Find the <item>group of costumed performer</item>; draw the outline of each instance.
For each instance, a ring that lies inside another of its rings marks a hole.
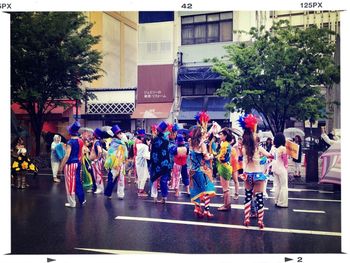
[[[209,209],[210,201],[211,197],[215,196],[215,187],[213,183],[212,170],[210,166],[210,160],[213,160],[214,156],[208,153],[208,138],[207,129],[208,121],[210,120],[209,115],[205,112],[199,112],[195,117],[198,125],[191,132],[191,144],[190,142],[191,149],[190,153],[191,165],[189,170],[190,180],[190,190],[191,202],[195,204],[194,213],[199,216],[205,216],[209,218],[214,216]],[[201,201],[204,202],[204,212],[201,208]]]
[[[260,159],[262,155],[272,159],[275,157],[268,152],[261,146],[257,143],[256,137],[257,119],[251,114],[245,116],[241,116],[238,121],[244,131],[243,136],[242,147],[239,147],[240,151],[240,157],[243,161],[243,168],[244,172],[243,175],[245,190],[244,213],[244,225],[249,227],[250,223],[251,210],[252,204],[253,194],[255,195],[258,212],[258,225],[260,229],[264,228],[263,218],[264,220],[264,207],[263,194],[265,182],[267,177],[262,170],[262,166],[260,164]]]
[[[27,150],[25,147],[23,138],[19,136],[16,140],[14,148],[12,151],[11,156],[13,159],[11,167],[11,173],[12,185],[13,185],[19,189],[24,189],[28,187],[27,180],[26,182],[27,173],[32,171],[35,175],[38,171],[38,170],[36,166],[30,159],[28,155]]]
[[[124,141],[122,140],[123,134],[119,126],[115,125],[110,129],[113,133],[113,138],[110,143],[106,160],[104,166],[108,171],[108,178],[107,185],[104,192],[104,195],[111,199],[111,197],[115,186],[118,182],[117,192],[118,199],[123,199],[125,194],[124,190],[125,188],[125,164],[128,157],[128,150],[126,145]]]
[[[83,205],[86,201],[84,196],[84,192],[81,177],[80,179],[81,164],[82,156],[83,140],[79,138],[79,134],[80,124],[77,120],[73,124],[67,127],[69,135],[72,137],[68,140],[65,153],[59,168],[60,173],[63,170],[65,178],[65,185],[68,203],[64,203],[66,207],[76,207],[76,195],[81,205]]]

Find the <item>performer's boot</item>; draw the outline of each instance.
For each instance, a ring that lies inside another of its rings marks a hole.
[[[209,217],[207,218],[211,218],[214,217],[214,213],[213,215],[209,210],[210,201],[210,197],[207,195],[204,196],[205,209],[203,215]]]
[[[27,188],[26,180],[26,176],[24,175],[22,175],[21,182],[21,189],[23,189]]]
[[[256,199],[258,210],[258,225],[260,229],[263,229],[264,227],[263,219],[264,217],[264,208],[263,193],[261,192],[257,193],[256,194]]]
[[[217,209],[220,211],[226,211],[231,210],[231,206],[230,197],[229,189],[225,191],[224,192],[223,197],[224,201],[224,205],[223,205]]]
[[[203,211],[201,209],[200,205],[195,204],[195,207],[194,212],[197,216],[202,217],[203,215]]]
[[[19,173],[16,178],[16,188],[20,189],[21,187],[21,176]]]
[[[253,191],[254,190],[250,189],[251,190],[245,189],[245,193],[246,197],[245,196],[244,211],[244,224],[245,226],[249,226],[250,224],[250,215],[251,209],[252,195]]]

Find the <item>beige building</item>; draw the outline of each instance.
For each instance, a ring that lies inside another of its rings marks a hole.
[[[124,130],[129,130],[131,126],[130,116],[134,110],[135,106],[135,93],[137,82],[137,34],[138,12],[86,12],[89,21],[93,23],[92,34],[101,36],[101,41],[94,47],[103,54],[103,59],[101,67],[105,72],[101,78],[91,83],[87,83],[83,88],[94,93],[97,97],[97,99],[89,101],[81,107],[82,115],[86,126],[93,128],[107,125],[110,126],[117,124]]]

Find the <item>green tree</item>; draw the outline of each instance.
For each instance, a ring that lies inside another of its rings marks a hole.
[[[93,49],[93,45],[99,43],[100,37],[91,35],[92,23],[88,22],[83,13],[75,12],[20,12],[11,14],[11,102],[19,103],[29,114],[36,141],[36,154],[40,155],[40,138],[44,122],[52,110],[58,106],[66,106],[58,99],[73,99],[78,100],[95,97],[93,94],[87,94],[79,87],[82,82],[92,82],[100,77],[102,56],[99,52]]]
[[[334,33],[324,28],[320,29],[313,26],[303,29],[292,27],[289,22],[285,21],[274,22],[271,30],[251,28],[249,32],[238,32],[249,34],[252,39],[251,43],[233,44],[225,47],[227,55],[220,60],[214,59],[213,70],[221,74],[224,78],[221,88],[217,91],[218,95],[231,98],[231,102],[225,106],[231,111],[239,111],[250,112],[253,108],[260,112],[265,118],[269,127],[274,134],[281,131],[285,128],[285,123],[291,116],[299,120],[314,119],[320,118],[325,108],[325,99],[321,92],[321,87],[331,88],[334,83],[339,81],[340,71],[334,61],[335,44],[330,37]]]

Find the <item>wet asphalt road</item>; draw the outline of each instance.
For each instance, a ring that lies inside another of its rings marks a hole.
[[[252,220],[252,226],[248,228],[242,226],[243,216],[244,189],[241,182],[240,196],[238,200],[232,200],[232,209],[228,212],[220,212],[215,209],[223,203],[222,190],[217,182],[217,195],[211,200],[211,210],[215,215],[213,219],[197,218],[193,213],[193,206],[185,193],[176,198],[171,190],[167,204],[154,203],[150,197],[138,198],[136,192],[136,186],[134,182],[126,184],[124,200],[118,200],[115,189],[111,201],[102,195],[86,194],[87,203],[84,207],[68,208],[64,206],[66,199],[64,183],[54,184],[49,175],[39,175],[35,178],[29,178],[30,188],[23,190],[11,189],[11,254],[89,254],[110,253],[121,254],[131,251],[196,254],[208,253],[212,254],[279,253],[341,253],[341,217],[340,188],[329,185],[324,186],[297,184],[291,186],[289,193],[289,208],[278,208],[274,206],[273,194],[270,190],[271,184],[267,185],[269,198],[265,199],[265,230],[258,230],[256,220]]]

